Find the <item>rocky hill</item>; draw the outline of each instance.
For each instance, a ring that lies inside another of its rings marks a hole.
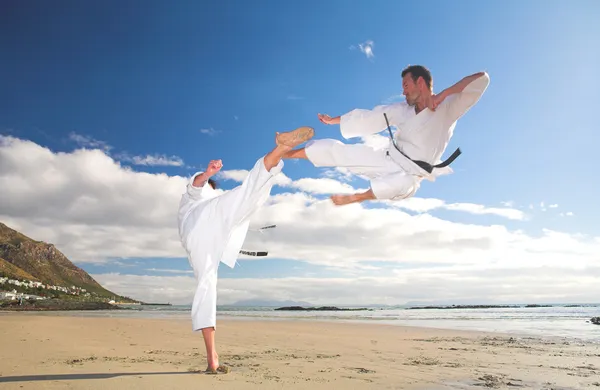
[[[12,229],[0,222],[0,274],[15,279],[37,281],[45,284],[70,288],[72,286],[78,287],[99,296],[124,301],[129,300],[105,289],[90,276],[87,272],[76,266],[67,258],[52,244],[34,240]]]
[[[19,280],[24,280],[39,281],[38,278],[33,277],[32,275],[24,271],[18,267],[10,263],[2,258],[0,258],[0,275],[5,275],[12,278]]]

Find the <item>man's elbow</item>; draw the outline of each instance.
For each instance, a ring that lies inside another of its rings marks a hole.
[[[456,95],[455,98],[450,100],[448,104],[448,113],[449,117],[456,121],[465,114],[476,104],[477,104],[487,89],[490,83],[490,78],[488,72],[480,72],[478,77],[469,84],[468,84],[464,90]]]
[[[490,78],[488,72],[481,72],[476,74],[478,76],[471,82],[467,85],[465,89],[461,92],[462,98],[465,102],[468,107],[470,107],[478,101],[487,89],[490,83]]]
[[[490,83],[490,77],[488,73],[484,71],[478,73],[478,77],[476,79],[473,83],[477,83],[481,91],[481,95],[486,90]]]

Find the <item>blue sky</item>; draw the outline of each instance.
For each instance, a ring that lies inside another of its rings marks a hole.
[[[572,235],[599,236],[595,160],[599,139],[595,117],[599,86],[600,52],[589,40],[600,35],[600,5],[592,1],[559,2],[555,1],[435,2],[424,5],[393,1],[304,3],[280,2],[157,2],[59,2],[6,3],[0,15],[0,102],[0,135],[26,140],[57,153],[73,153],[78,147],[98,148],[114,160],[139,172],[186,177],[215,157],[223,159],[225,170],[249,170],[257,158],[272,148],[274,133],[305,125],[314,126],[317,138],[340,138],[338,127],[319,124],[316,113],[338,115],[355,108],[371,108],[385,102],[401,100],[401,70],[408,64],[424,64],[431,69],[437,93],[471,73],[486,70],[492,82],[480,102],[460,120],[446,155],[459,146],[464,152],[453,165],[455,174],[422,185],[417,197],[493,208],[509,207],[529,214],[526,220],[507,219],[497,215],[435,209],[429,213],[442,220],[462,224],[498,225],[538,238],[546,228]],[[120,261],[90,262],[65,249],[73,260],[95,276],[110,273],[168,276],[168,272],[147,271],[153,269],[190,270],[183,258],[169,260],[163,255],[138,257],[115,253],[104,258],[124,258]],[[341,270],[296,259],[244,261],[234,270],[222,269],[221,278],[274,278],[295,275],[330,277],[343,274]],[[31,218],[5,206],[0,215],[39,238],[55,239],[72,249],[70,241],[35,228]],[[284,173],[292,180],[322,177],[323,172],[302,161],[286,163]],[[171,165],[141,165],[135,156],[163,156]],[[375,263],[380,271],[403,268],[402,263]],[[372,41],[372,57],[359,49]],[[358,188],[367,184],[356,178],[346,183]],[[290,193],[290,189],[275,186],[272,194]],[[238,184],[235,180],[224,180],[224,189]],[[365,276],[378,272],[363,270]]]

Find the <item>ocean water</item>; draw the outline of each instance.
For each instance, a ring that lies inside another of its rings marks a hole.
[[[480,309],[472,308],[440,309],[410,309],[406,307],[368,307],[368,311],[278,311],[271,307],[218,307],[217,319],[260,320],[330,321],[424,327],[453,330],[467,330],[504,333],[527,337],[561,338],[576,341],[600,343],[600,325],[595,325],[588,321],[593,317],[600,317],[600,304],[583,304],[577,307],[568,307],[571,305],[553,305],[549,307],[529,307],[491,308]],[[127,306],[131,310],[113,311],[58,312],[30,312],[34,314],[117,317],[165,318],[190,320],[190,306],[144,306]]]
[[[506,333],[524,336],[561,338],[600,343],[600,326],[588,321],[593,317],[600,317],[600,304],[589,304],[578,307],[567,307],[567,305],[555,305],[551,307],[524,307],[498,308],[410,309],[403,307],[373,307],[368,311],[275,311],[271,308],[223,308],[220,312],[220,318],[273,319],[317,320],[351,322],[436,328],[441,329],[468,330]]]

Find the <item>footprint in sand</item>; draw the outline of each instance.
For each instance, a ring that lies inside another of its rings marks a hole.
[[[355,371],[358,373],[365,374],[376,373],[376,371],[367,369],[365,368],[357,367],[359,368],[349,367],[345,367],[350,370]]]

